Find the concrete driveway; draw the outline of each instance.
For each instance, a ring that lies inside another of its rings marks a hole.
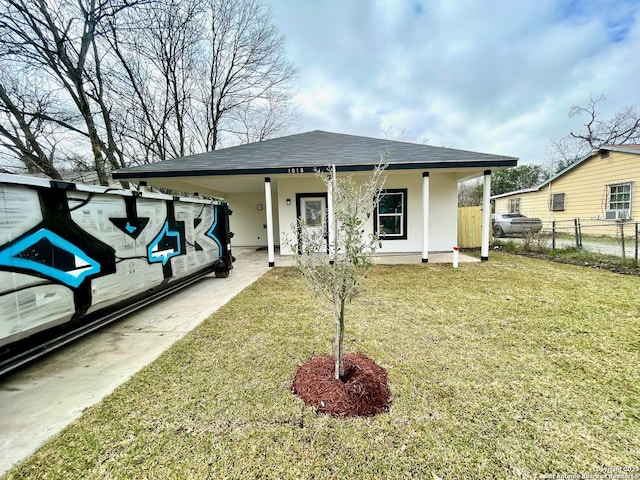
[[[223,279],[208,275],[177,293],[171,295],[71,344],[25,368],[0,380],[0,476],[14,464],[24,459],[75,419],[88,407],[98,402],[138,371],[156,359],[161,353],[261,276],[268,270],[267,252],[248,248],[235,248],[234,253],[237,259],[229,278]],[[376,256],[375,261],[380,264],[422,263],[420,254]],[[430,255],[429,263],[452,263],[452,253]],[[293,258],[276,256],[276,266],[294,266]],[[471,262],[479,260],[460,254],[460,262]]]
[[[217,278],[212,274],[173,294],[69,345],[27,367],[0,380],[0,476],[14,464],[29,456],[49,438],[58,433],[81,414],[88,407],[96,403],[142,368],[150,363],[172,344],[182,337],[268,270],[266,252],[257,252],[253,249],[237,249],[234,268],[228,278]]]

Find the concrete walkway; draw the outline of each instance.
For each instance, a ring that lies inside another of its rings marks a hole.
[[[98,402],[138,371],[156,359],[164,351],[268,270],[267,254],[253,249],[239,249],[233,252],[237,259],[229,277],[225,279],[208,275],[184,289],[130,315],[0,380],[0,475],[33,452],[52,436],[58,433],[81,414],[88,407]]]
[[[7,471],[12,465],[24,459],[75,419],[88,407],[98,402],[142,368],[156,359],[161,353],[261,276],[268,270],[267,252],[248,248],[235,248],[236,261],[229,278],[223,279],[208,275],[190,286],[77,341],[25,368],[0,380],[0,475]],[[420,254],[376,256],[375,263],[392,264],[422,263]],[[452,263],[452,253],[430,254],[429,263]],[[276,267],[293,265],[293,257],[276,257]],[[460,255],[460,262],[479,261],[471,257]]]

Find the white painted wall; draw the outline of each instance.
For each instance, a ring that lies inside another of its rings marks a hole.
[[[453,247],[457,245],[457,218],[458,208],[457,187],[458,185],[457,180],[452,173],[440,173],[431,171],[430,176],[430,192],[429,233],[430,237],[429,242],[429,250],[433,252],[448,251],[452,251]]]
[[[235,234],[231,242],[232,246],[253,246],[257,247],[262,246],[267,246],[266,211],[266,205],[264,191],[260,192],[249,192],[225,194],[224,199],[229,205],[233,212],[230,218],[230,229]],[[275,245],[279,244],[278,201],[274,186],[274,180],[272,177],[272,200],[274,211],[274,231]],[[257,209],[258,204],[262,205],[262,210]]]
[[[457,181],[451,173],[436,173],[430,172],[429,205],[429,251],[451,251],[457,240]],[[407,188],[408,201],[407,216],[407,240],[382,240],[382,246],[378,251],[382,253],[400,253],[421,252],[422,248],[423,219],[422,212],[423,205],[422,190],[422,171],[400,172],[388,172],[385,187],[391,189]],[[373,231],[373,221],[371,219],[369,228]]]
[[[288,175],[277,179],[277,202],[279,207],[280,243],[280,253],[284,255],[290,255],[293,253],[287,244],[295,240],[296,236],[295,228],[291,227],[297,222],[296,213],[296,193],[315,193],[322,194],[327,192],[322,181],[314,175],[311,174],[295,175]],[[286,199],[291,199],[291,205],[286,205]]]
[[[397,253],[420,252],[422,248],[422,171],[409,173],[408,172],[387,172],[387,179],[385,183],[385,188],[392,189],[396,189],[407,188],[407,240],[382,240],[382,246],[377,252],[386,253]],[[373,231],[373,217],[368,226],[368,230]]]
[[[429,247],[430,251],[451,251],[457,242],[457,180],[452,173],[430,173],[430,184]],[[406,188],[408,196],[407,240],[383,240],[382,246],[378,251],[382,253],[398,253],[421,252],[422,246],[422,171],[399,172],[393,171],[387,173],[385,188]],[[296,221],[296,193],[325,193],[324,184],[317,178],[311,175],[287,175],[277,179],[278,222],[280,227],[280,240],[281,254],[292,254],[291,249],[285,244],[284,237],[295,238],[295,232],[291,227]],[[365,181],[368,175],[352,174],[356,180]],[[368,222],[367,229],[373,232],[373,218]],[[286,205],[286,198],[291,199],[291,206]]]

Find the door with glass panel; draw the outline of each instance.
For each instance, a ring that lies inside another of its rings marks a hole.
[[[318,251],[327,252],[327,212],[326,208],[327,200],[326,194],[297,194],[297,217],[303,221],[304,228],[314,236],[319,242],[312,242],[315,246],[314,251]],[[302,240],[299,234],[298,239],[298,248],[299,252],[305,251],[305,245],[302,245]]]

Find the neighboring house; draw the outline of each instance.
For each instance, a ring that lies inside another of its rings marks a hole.
[[[301,215],[309,223],[323,229],[330,197],[314,171],[334,164],[339,175],[352,175],[355,180],[367,178],[386,151],[387,179],[380,207],[371,218],[369,228],[386,232],[379,252],[388,253],[422,252],[423,261],[428,261],[428,252],[449,251],[457,244],[457,198],[458,182],[481,176],[485,177],[485,188],[489,185],[491,172],[517,165],[517,158],[402,142],[317,131],[303,133],[120,170],[113,173],[113,178],[137,182],[182,192],[191,192],[224,198],[233,210],[231,229],[235,234],[233,241],[234,246],[266,246],[269,252],[269,265],[273,264],[273,248],[279,245],[281,254],[292,254],[287,241],[296,233],[292,227]],[[489,217],[487,213],[482,258],[488,259]],[[488,213],[489,194],[485,198]]]
[[[543,183],[533,188],[493,196],[496,213],[509,213],[518,212],[530,217],[537,217],[545,221],[555,221],[571,220],[575,218],[605,220],[640,220],[640,161],[640,145],[621,145],[619,146],[604,146],[592,152]]]

